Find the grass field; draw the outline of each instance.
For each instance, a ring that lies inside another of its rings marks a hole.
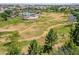
[[[0,54],[3,54],[1,53],[5,54],[7,51],[6,41],[7,35],[12,33],[13,32],[9,32],[10,30],[14,30],[18,32],[19,32],[20,37],[19,42],[21,48],[22,46],[22,53],[26,52],[28,48],[27,47],[29,44],[31,40],[36,39],[38,42],[43,44],[44,43],[45,35],[48,33],[49,29],[56,27],[55,28],[55,29],[58,33],[59,36],[58,37],[62,38],[62,39],[57,41],[57,45],[53,46],[57,48],[57,47],[61,47],[58,45],[61,45],[62,46],[66,40],[65,39],[63,40],[63,36],[66,37],[68,37],[70,29],[69,26],[63,26],[63,24],[68,22],[68,14],[60,13],[56,13],[54,12],[50,13],[46,12],[42,12],[42,13],[38,19],[36,20],[22,20],[20,19],[22,18],[18,17],[11,19],[7,20],[9,21],[0,22],[0,30],[1,28],[0,32],[2,29],[2,33],[0,35],[4,37],[2,39],[0,36],[0,42],[3,44],[0,44]],[[6,31],[7,29],[9,31],[8,32]]]

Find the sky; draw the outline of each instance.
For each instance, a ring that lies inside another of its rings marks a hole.
[[[48,4],[53,3],[63,3],[61,4],[65,3],[63,4],[68,3],[79,3],[79,0],[0,0],[0,3],[25,3],[30,4],[28,3],[32,4],[31,3],[36,4],[40,3],[38,4],[43,3],[50,3]]]

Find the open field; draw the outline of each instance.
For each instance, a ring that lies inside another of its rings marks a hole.
[[[63,38],[62,33],[66,33],[64,32],[69,33],[70,28],[68,27],[63,28],[65,27],[59,27],[61,28],[55,28],[58,33],[59,37],[59,41],[58,39],[57,41],[53,47],[55,49],[62,47],[65,43],[66,42],[69,40],[66,38],[70,38],[68,36],[68,34],[65,34]],[[27,52],[30,41],[34,39],[29,40],[31,39],[27,40],[24,39],[23,41],[22,38],[19,42],[19,44],[21,48],[22,53],[26,53]],[[3,41],[3,39],[1,39],[1,43],[2,41],[1,45],[0,50],[1,48],[1,53],[0,54],[4,54],[7,53],[7,47],[8,47],[6,43],[7,42],[9,41],[4,42],[6,41]],[[39,44],[43,45],[44,43],[45,36],[43,37],[39,37],[41,38],[35,39],[37,40]],[[62,32],[62,30],[63,30],[63,31]],[[66,31],[65,32],[65,30],[66,30]]]
[[[2,28],[0,29],[5,30],[12,30],[10,31],[14,30],[18,31],[21,35],[22,38],[27,39],[33,37],[39,36],[43,34],[44,31],[47,31],[48,28],[54,25],[60,24],[64,24],[63,23],[68,21],[67,15],[63,13],[47,13],[43,12],[42,14],[37,20],[33,21],[28,21],[30,20],[23,22],[25,21],[20,21],[22,22],[18,21],[19,22],[14,21],[11,22],[9,26],[8,24],[6,25]],[[17,17],[15,20],[18,19]],[[9,22],[11,21],[6,21]],[[13,25],[12,23],[13,22]],[[29,22],[31,23],[28,23]],[[16,24],[15,25],[15,23],[16,23]]]
[[[58,33],[57,32],[59,39],[53,47],[56,48],[58,48],[62,46],[68,39],[66,39],[70,37],[67,37],[70,35],[68,34],[70,30],[69,26],[66,27],[64,26],[70,24],[70,22],[68,22],[68,14],[63,13],[59,13],[51,12],[53,13],[48,12],[50,13],[46,12],[42,12],[40,16],[37,20],[21,20],[21,18],[19,17],[14,18],[14,20],[9,20],[5,22],[4,20],[4,23],[0,22],[0,32],[4,33],[2,34],[0,34],[1,35],[0,40],[1,44],[2,43],[0,47],[0,49],[1,53],[0,54],[5,54],[7,51],[7,47],[6,49],[7,45],[6,47],[6,42],[10,41],[5,38],[9,38],[7,37],[14,31],[20,32],[19,33],[20,37],[19,42],[22,52],[23,53],[27,52],[27,49],[29,48],[27,48],[30,41],[35,39],[36,40],[40,43],[41,43],[42,46],[44,44],[44,40],[46,35],[51,28],[54,28]],[[66,37],[66,38],[63,38],[63,36]]]

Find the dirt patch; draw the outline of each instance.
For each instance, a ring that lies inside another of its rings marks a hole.
[[[21,31],[27,27],[24,23],[20,23],[15,25],[13,24],[9,25],[6,27],[4,28],[8,29],[12,29],[13,30],[14,29],[20,31]]]
[[[21,51],[22,55],[23,53],[24,55],[28,53],[28,46],[24,47],[23,47]]]
[[[61,21],[66,18],[68,18],[66,17],[68,16],[63,13],[51,13],[49,14],[48,14],[47,18],[49,18],[53,19],[57,21],[61,20]]]
[[[44,45],[45,41],[45,37],[40,37],[37,41],[42,45]]]
[[[33,33],[32,35],[24,34],[23,34],[22,33],[21,38],[29,40],[29,38],[30,38],[34,37]]]

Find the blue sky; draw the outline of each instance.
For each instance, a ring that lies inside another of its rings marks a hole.
[[[0,0],[0,3],[36,3],[34,4],[41,3],[79,3],[79,0]]]

